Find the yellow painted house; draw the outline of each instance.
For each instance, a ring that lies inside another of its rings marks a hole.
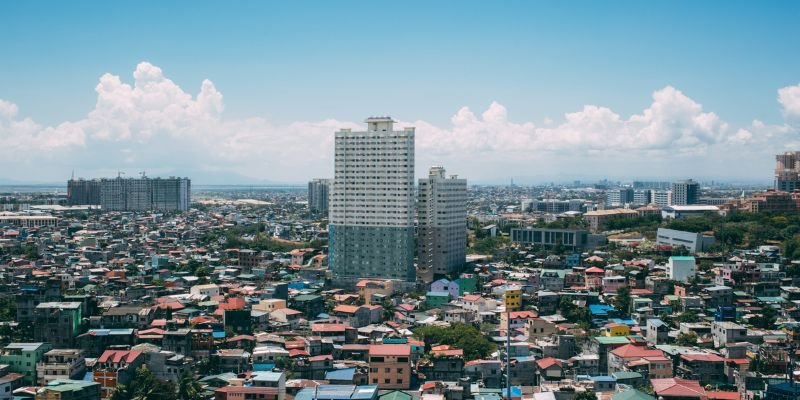
[[[622,324],[614,323],[604,325],[603,332],[604,335],[610,337],[615,337],[630,336],[630,327],[626,325]]]
[[[510,288],[505,291],[504,296],[504,300],[505,306],[507,311],[516,311],[521,309],[522,303],[521,293],[521,289],[517,288]]]

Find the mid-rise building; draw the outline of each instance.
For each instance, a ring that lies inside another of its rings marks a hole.
[[[606,204],[614,206],[620,206],[634,202],[634,188],[622,188],[610,190],[606,192]]]
[[[100,203],[103,210],[110,211],[187,211],[190,203],[191,181],[187,178],[151,178],[147,177],[135,178],[126,178],[119,177],[100,180]]]
[[[67,186],[67,200],[69,205],[100,205],[100,180],[94,179],[89,180],[83,179],[69,179]]]
[[[699,183],[698,183],[690,179],[685,181],[673,182],[671,187],[672,191],[672,205],[690,205],[697,204],[700,190]]]
[[[37,381],[37,375],[36,364],[43,358],[44,354],[52,348],[51,344],[38,342],[40,343],[10,343],[0,351],[0,364],[7,364],[9,367],[9,371],[24,375],[24,382],[28,385],[35,385]]]
[[[315,215],[327,215],[329,207],[329,192],[331,181],[330,179],[315,179],[308,183],[308,198],[309,210]]]
[[[337,281],[355,283],[361,278],[385,278],[415,282],[414,252],[414,218],[415,210],[414,187],[414,128],[393,130],[394,121],[387,117],[373,117],[366,120],[368,127],[366,131],[339,130],[335,135],[335,174],[330,202],[329,245],[330,251],[329,265]]]
[[[407,344],[379,344],[379,345],[369,345],[369,364],[370,368],[369,377],[370,383],[378,386],[379,389],[394,389],[401,390],[410,388],[411,370],[412,365],[410,361],[411,351],[411,346]]]
[[[42,360],[36,364],[38,386],[45,386],[52,382],[67,379],[82,379],[85,371],[85,358],[82,350],[76,349],[55,349],[45,352]]]
[[[666,267],[667,275],[671,281],[687,282],[689,279],[694,277],[696,272],[696,264],[694,256],[671,256],[668,260]]]
[[[672,190],[651,190],[651,202],[661,207],[666,207],[672,205]]]
[[[57,347],[68,347],[72,345],[75,337],[80,333],[80,328],[82,325],[82,303],[78,302],[45,302],[36,306],[34,318],[35,322],[34,337],[37,340],[49,343]]]
[[[683,246],[691,253],[708,251],[715,242],[715,237],[701,233],[689,232],[663,228],[658,228],[657,232],[656,243],[660,245]]]
[[[800,151],[792,151],[776,155],[775,182],[775,189],[780,191],[791,192],[797,189],[800,189]]]
[[[651,190],[634,190],[632,203],[636,205],[647,205],[653,203],[653,195],[652,197],[653,191]]]
[[[421,270],[432,270],[434,277],[457,274],[464,265],[466,258],[467,236],[467,183],[465,179],[460,179],[456,176],[445,177],[445,168],[439,167],[431,167],[428,178],[419,180],[417,213],[418,211],[418,265]]]
[[[547,247],[554,247],[560,245],[567,249],[574,250],[581,250],[589,247],[589,232],[585,230],[569,229],[535,228],[529,226],[525,228],[512,228],[510,234],[512,242],[528,245],[535,245]]]

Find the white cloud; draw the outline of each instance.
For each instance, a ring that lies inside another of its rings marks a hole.
[[[227,171],[249,178],[299,182],[314,176],[329,176],[332,172],[334,130],[345,128],[359,129],[362,124],[331,119],[315,122],[297,122],[278,127],[261,118],[225,119],[223,96],[210,80],[203,80],[196,95],[191,94],[166,77],[161,69],[145,61],[137,66],[130,84],[116,75],[104,74],[95,88],[97,99],[95,108],[83,119],[45,127],[28,118],[20,118],[16,104],[0,99],[0,137],[7,151],[0,161],[0,168],[24,162],[32,176],[23,179],[57,179],[74,166],[90,176],[120,169],[148,169],[153,176],[160,171],[192,174],[202,181],[205,174]],[[417,126],[417,158],[420,175],[428,165],[443,164],[452,172],[479,179],[496,179],[511,175],[558,175],[559,171],[623,174],[657,168],[650,175],[672,175],[670,161],[682,156],[681,168],[729,160],[736,152],[751,151],[755,144],[762,152],[782,151],[797,132],[791,125],[768,125],[756,120],[748,127],[732,128],[715,113],[704,110],[702,105],[671,86],[653,92],[651,104],[639,113],[624,118],[609,108],[597,105],[586,105],[580,111],[565,113],[561,120],[546,119],[540,124],[512,121],[505,106],[495,101],[479,115],[464,106],[451,117],[449,126],[441,127],[424,121],[402,122],[400,126]],[[778,97],[787,118],[800,115],[800,86],[780,88]]]
[[[790,118],[795,118],[800,119],[800,84],[797,85],[784,87],[778,90],[778,100],[783,109],[784,115]]]

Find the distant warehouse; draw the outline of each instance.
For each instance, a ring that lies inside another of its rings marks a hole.
[[[663,228],[658,228],[657,233],[657,244],[659,245],[682,246],[692,253],[707,251],[714,245],[715,239],[713,236],[690,232]]]

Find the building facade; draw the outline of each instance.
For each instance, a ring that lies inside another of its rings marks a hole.
[[[688,232],[664,228],[658,228],[657,233],[656,243],[660,245],[683,246],[691,253],[707,251],[715,242],[715,238],[701,233]]]
[[[775,189],[780,191],[791,192],[797,189],[800,189],[800,151],[794,151],[776,155],[775,182]]]
[[[100,205],[100,180],[94,179],[89,180],[81,179],[69,179],[67,186],[67,197],[69,205]]]
[[[335,176],[331,193],[329,236],[330,256],[329,263],[335,279],[339,281],[356,281],[360,278],[385,278],[415,282],[414,253],[414,216],[415,212],[414,189],[414,127],[397,131],[393,129],[393,119],[386,117],[367,118],[368,129],[364,131],[339,130],[335,135]]]
[[[431,167],[428,178],[419,180],[417,213],[418,217],[418,265],[421,270],[432,270],[435,277],[457,274],[464,265],[466,258],[467,236],[467,212],[466,208],[467,196],[467,183],[465,179],[460,179],[456,176],[445,177],[445,168],[439,167]]]
[[[190,203],[191,181],[187,178],[151,178],[147,177],[137,178],[118,178],[100,180],[100,204],[103,210],[110,211],[187,211]]]
[[[308,183],[308,199],[309,209],[312,214],[321,216],[328,214],[329,204],[329,191],[331,183],[331,179],[315,179]]]
[[[685,181],[673,182],[672,185],[672,201],[671,205],[688,205],[697,204],[700,190],[699,183],[698,183],[690,179]]]

